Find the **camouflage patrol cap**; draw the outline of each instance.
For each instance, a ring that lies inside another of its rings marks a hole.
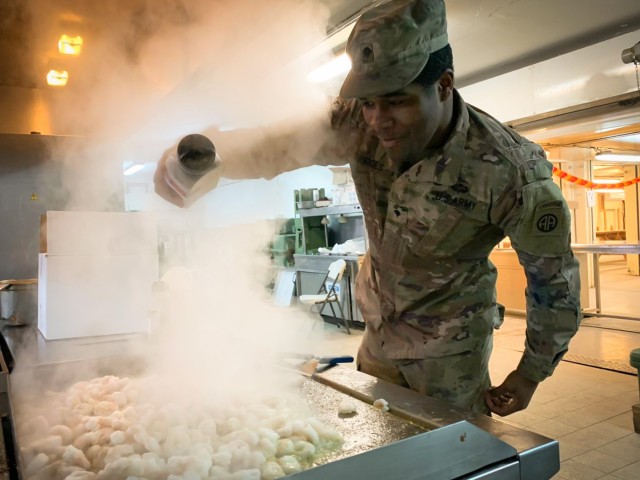
[[[357,98],[382,95],[404,88],[416,78],[425,66],[430,54],[445,47],[448,43],[446,16],[444,0],[391,0],[365,12],[357,21],[348,39],[346,50],[352,62],[352,67],[340,90],[340,96],[344,98]]]

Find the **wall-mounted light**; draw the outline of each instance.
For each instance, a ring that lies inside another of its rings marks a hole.
[[[55,86],[64,86],[68,83],[69,76],[68,72],[63,70],[64,71],[52,70],[47,73],[47,81],[48,85]]]
[[[640,62],[640,41],[633,46],[629,48],[625,49],[621,52],[621,58],[624,64],[632,63],[636,63]]]
[[[124,175],[127,176],[131,175],[143,169],[145,165],[141,164],[134,164],[124,170]]]
[[[595,154],[595,159],[599,161],[604,161],[624,163],[640,163],[640,154],[626,154],[607,152],[603,152]]]
[[[58,43],[58,49],[61,54],[77,56],[81,53],[83,45],[83,38],[80,36],[72,36],[64,34],[59,37]]]

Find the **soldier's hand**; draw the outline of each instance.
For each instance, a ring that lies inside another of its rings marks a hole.
[[[165,179],[166,168],[166,162],[171,150],[167,150],[158,163],[154,176],[154,188],[156,193],[163,198],[173,204],[180,207],[184,207],[184,199],[174,191],[167,183]]]
[[[485,400],[487,405],[491,412],[501,416],[505,416],[524,409],[528,406],[531,399],[539,383],[525,378],[518,371],[514,371],[509,374],[501,385],[491,388],[485,392]]]

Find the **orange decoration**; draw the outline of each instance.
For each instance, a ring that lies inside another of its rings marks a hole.
[[[640,183],[640,177],[629,180],[622,182],[607,184],[595,183],[591,181],[579,178],[559,169],[559,168],[553,166],[553,174],[563,179],[587,188],[606,189],[621,188]]]

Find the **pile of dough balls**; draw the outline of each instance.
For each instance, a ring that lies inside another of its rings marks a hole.
[[[272,480],[309,468],[318,455],[340,448],[343,440],[340,434],[310,415],[307,409],[286,396],[219,408],[182,406],[175,403],[162,403],[162,395],[159,391],[151,395],[148,381],[106,376],[85,382],[76,383],[65,392],[47,392],[44,398],[24,398],[17,402],[16,422],[24,480],[64,479],[71,480],[117,480],[121,479],[176,480],[216,479],[221,480]]]

